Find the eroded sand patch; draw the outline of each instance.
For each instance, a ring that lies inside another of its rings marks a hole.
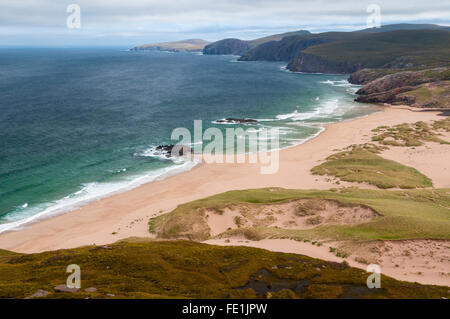
[[[375,241],[367,242],[348,242],[339,244],[340,249],[350,253],[349,258],[361,264],[367,264],[371,263],[378,264],[393,277],[423,283],[427,283],[450,286],[450,240],[436,240],[424,239],[422,240]]]
[[[253,204],[231,205],[227,207],[219,209],[207,209],[205,212],[205,220],[210,230],[210,235],[214,237],[229,230],[241,228],[266,227],[275,227],[296,230],[301,230],[310,229],[326,225],[356,225],[370,221],[380,215],[376,211],[369,207],[363,205],[349,204],[344,204],[334,200],[322,199],[301,199],[277,204]]]

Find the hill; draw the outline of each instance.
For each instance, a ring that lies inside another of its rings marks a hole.
[[[204,54],[217,55],[241,55],[245,53],[249,50],[257,47],[268,42],[279,41],[286,37],[292,36],[307,35],[311,32],[303,30],[299,31],[290,32],[259,38],[254,40],[248,41],[232,38],[228,39],[224,39],[210,44],[206,46],[203,51]]]
[[[446,31],[432,30],[412,30],[410,31],[392,31],[376,33],[356,33],[362,36],[343,38],[328,43],[311,46],[300,52],[288,65],[289,70],[301,72],[342,73],[351,73],[363,68],[400,68],[405,65],[410,68],[422,68],[450,65],[450,33]]]
[[[231,39],[224,39],[205,46],[203,50],[203,54],[210,55],[241,55],[248,51],[250,47],[248,41],[244,41],[239,39],[229,38]]]
[[[75,298],[79,299],[90,298],[100,299],[109,298],[198,298],[209,299],[224,298],[228,299],[245,298],[420,298],[450,298],[448,287],[432,286],[403,282],[382,275],[382,287],[378,289],[368,289],[366,285],[368,273],[362,270],[350,267],[346,263],[328,262],[300,255],[281,253],[246,247],[222,247],[183,241],[161,242],[133,239],[106,246],[92,246],[34,254],[21,254],[0,256],[0,298]],[[81,269],[81,289],[70,292],[63,292],[67,277],[66,267],[71,264],[78,264]]]
[[[302,51],[311,46],[316,46],[321,44],[339,41],[352,41],[356,39],[366,39],[367,41],[371,41],[370,34],[381,34],[394,31],[405,31],[407,36],[406,42],[412,39],[408,35],[418,34],[419,42],[423,41],[422,36],[427,34],[420,34],[420,31],[441,31],[446,32],[450,31],[450,27],[431,24],[397,24],[385,25],[378,28],[365,29],[352,32],[329,32],[313,34],[308,31],[303,30],[274,35],[250,41],[246,41],[238,39],[226,39],[214,42],[205,47],[204,54],[227,54],[242,55],[242,61],[264,60],[271,61],[284,61],[289,62]],[[361,43],[354,43],[354,46],[365,45],[364,41]],[[402,33],[397,33],[398,38],[401,42]]]
[[[240,59],[242,61],[283,61],[288,62],[297,56],[299,52],[303,51],[309,47],[332,42],[342,40],[357,38],[364,36],[360,34],[344,32],[325,32],[327,33],[313,34],[308,34],[289,36],[277,41],[272,41],[264,43],[245,52]]]
[[[450,31],[450,27],[446,26],[442,26],[434,24],[414,24],[403,23],[399,24],[394,24],[381,26],[380,28],[369,28],[361,30],[355,31],[356,32],[368,32],[372,33],[383,32],[391,31],[406,30],[435,30]]]

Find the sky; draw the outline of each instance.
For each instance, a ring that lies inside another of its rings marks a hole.
[[[366,0],[314,0],[310,1],[296,0],[0,0],[0,46],[119,46],[130,47],[145,43],[180,40],[190,38],[200,38],[211,41],[227,38],[253,39],[273,34],[299,30],[308,30],[312,32],[337,31],[351,31],[365,28],[368,15],[367,8],[372,3],[380,7],[381,25],[396,23],[430,23],[450,26],[450,0]],[[68,10],[73,3],[80,13],[78,20],[77,10]]]

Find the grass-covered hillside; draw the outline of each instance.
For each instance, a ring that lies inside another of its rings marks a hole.
[[[403,56],[407,56],[412,66],[423,67],[442,66],[450,64],[450,32],[437,30],[421,30],[405,31],[396,31],[376,33],[369,33],[364,36],[342,40],[310,47],[303,51],[302,53],[315,56],[325,60],[331,63],[343,63],[360,68],[378,68],[390,63]],[[301,54],[295,61],[291,62],[291,67],[298,71],[302,71]]]
[[[378,289],[368,289],[365,283],[369,274],[362,270],[349,267],[344,263],[327,262],[299,255],[278,253],[248,247],[220,247],[182,241],[174,242],[128,241],[106,246],[93,246],[27,255],[0,252],[0,298],[28,298],[34,295],[43,298],[435,298],[450,297],[448,287],[428,286],[398,281],[382,275],[382,287]],[[78,264],[81,270],[81,289],[77,292],[55,292],[54,287],[65,284],[67,278],[66,267],[71,264]]]
[[[313,174],[334,176],[344,181],[353,182],[369,183],[383,189],[394,188],[399,188],[408,189],[430,187],[432,186],[432,181],[414,168],[403,165],[394,161],[385,159],[376,154],[380,152],[380,148],[372,145],[355,145],[348,149],[328,157],[326,162],[312,169]]]

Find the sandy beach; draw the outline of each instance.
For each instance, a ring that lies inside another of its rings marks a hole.
[[[380,125],[394,125],[406,122],[429,121],[442,119],[443,111],[430,111],[414,110],[407,107],[379,107],[381,111],[365,117],[345,122],[328,125],[322,134],[298,146],[280,151],[279,171],[273,175],[260,175],[260,164],[202,164],[187,172],[159,181],[143,185],[132,190],[105,198],[70,212],[32,224],[21,230],[0,234],[0,248],[19,252],[32,253],[94,244],[98,245],[110,243],[129,237],[151,237],[148,231],[148,222],[149,218],[171,211],[180,204],[231,190],[268,187],[279,187],[297,189],[327,189],[337,186],[327,178],[311,175],[310,169],[320,163],[328,156],[349,145],[370,142],[370,131]],[[417,169],[432,179],[436,188],[450,188],[450,169],[444,159],[450,157],[450,145],[443,145],[436,143],[429,143],[412,151],[407,148],[392,148],[386,152],[386,157]],[[354,185],[350,183],[340,183],[340,187]],[[308,254],[297,247],[294,252]],[[266,248],[276,250],[273,244]],[[361,184],[357,187],[374,187]]]

